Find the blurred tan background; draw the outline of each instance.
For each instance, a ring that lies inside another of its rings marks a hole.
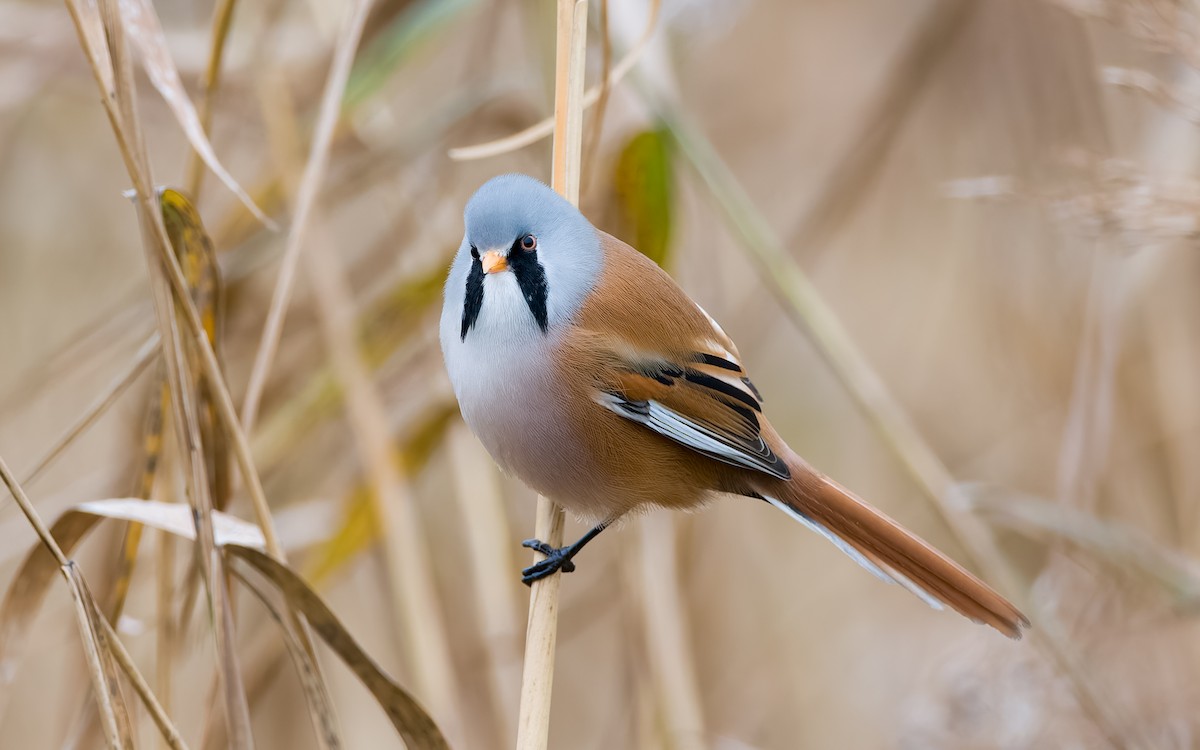
[[[1195,748],[1200,534],[1200,266],[1196,254],[1200,104],[1196,9],[1167,0],[665,1],[639,70],[608,95],[601,129],[589,113],[582,208],[598,225],[630,240],[669,232],[663,263],[738,343],[777,429],[811,462],[969,566],[999,562],[1001,573],[976,567],[1034,617],[1033,636],[1014,643],[875,580],[820,539],[763,505],[725,497],[697,515],[635,519],[590,546],[564,584],[551,737],[552,748]],[[488,176],[514,170],[549,178],[548,140],[495,159],[451,161],[447,149],[507,136],[550,113],[554,3],[547,0],[380,1],[367,25],[313,223],[348,272],[362,326],[376,332],[369,359],[397,446],[408,446],[405,475],[441,612],[426,612],[448,648],[448,669],[432,680],[415,665],[393,569],[363,497],[362,457],[336,395],[311,396],[330,369],[309,287],[301,276],[254,435],[254,452],[288,555],[370,653],[423,701],[457,748],[511,747],[528,591],[518,583],[535,500],[518,482],[502,479],[454,416],[435,335],[441,269],[460,240],[463,203]],[[105,387],[155,326],[128,178],[64,6],[4,0],[0,19],[0,454],[20,477]],[[222,343],[228,383],[240,405],[274,283],[295,189],[311,128],[345,3],[271,0],[237,5],[213,113],[212,142],[222,161],[285,229],[265,232],[211,174],[195,197],[225,269],[228,313]],[[89,688],[65,586],[53,585],[12,680],[0,731],[3,748],[100,747],[84,728]],[[882,432],[761,272],[738,220],[767,228],[810,280],[910,423],[919,446]],[[28,491],[46,520],[82,500],[129,496],[141,467],[143,417],[156,389],[154,367]],[[257,748],[316,747],[296,679],[257,600],[238,594],[238,632]],[[214,655],[206,619],[197,613],[172,671],[172,715],[194,748],[221,711],[207,702]],[[347,748],[401,746],[382,712],[340,662],[322,655]],[[212,3],[156,2],[181,79],[194,95],[208,56]],[[139,73],[140,106],[156,182],[182,186],[189,146],[171,112]],[[155,675],[155,570],[148,540],[119,629],[147,675]],[[680,115],[709,144],[760,215],[731,217],[674,132]],[[6,589],[35,537],[8,496],[0,505],[0,582]],[[75,555],[95,589],[112,579],[121,531],[110,521]],[[612,61],[622,58],[646,26],[646,3],[609,0]],[[924,489],[903,457],[928,447],[955,483]],[[602,78],[601,0],[593,0],[589,84]],[[169,455],[156,497],[181,498]],[[665,192],[648,190],[628,170],[665,180]],[[626,149],[643,132],[661,152]],[[976,533],[955,534],[940,506]],[[230,512],[253,518],[239,489]],[[142,715],[141,744],[158,741]]]

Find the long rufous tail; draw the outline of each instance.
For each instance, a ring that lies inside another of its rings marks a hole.
[[[858,563],[885,581],[898,583],[936,608],[947,605],[971,620],[989,625],[1011,638],[1018,639],[1030,621],[1009,601],[945,555],[854,495],[800,461],[790,462],[791,480],[764,482],[759,492],[766,500],[832,542]]]

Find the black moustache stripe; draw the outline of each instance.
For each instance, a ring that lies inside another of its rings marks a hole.
[[[508,266],[515,276],[524,298],[535,320],[544,334],[548,327],[547,298],[548,289],[544,269],[537,258],[537,250],[526,251],[519,248],[520,238],[510,251],[508,258]]]
[[[524,298],[538,326],[545,333],[548,327],[548,314],[547,305],[548,287],[544,269],[538,260],[536,251],[525,251],[519,248],[519,238],[507,256],[508,267],[514,275]],[[460,336],[463,341],[473,327],[482,309],[484,293],[484,273],[478,252],[472,247],[472,266],[467,278]]]
[[[473,260],[466,284],[465,298],[461,328],[461,340],[465,341],[466,334],[474,325],[482,307],[484,291],[483,286],[484,273],[478,253],[473,248],[472,252]]]

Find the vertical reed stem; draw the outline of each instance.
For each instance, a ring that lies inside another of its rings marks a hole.
[[[582,100],[586,46],[587,0],[559,0],[557,4],[555,98],[555,123],[553,144],[552,187],[574,204],[578,204],[583,114]],[[543,750],[548,745],[550,710],[557,631],[558,599],[561,575],[552,575],[532,584],[526,642],[517,742],[517,750]],[[549,498],[539,497],[535,526],[536,537],[554,547],[563,545],[564,512]]]

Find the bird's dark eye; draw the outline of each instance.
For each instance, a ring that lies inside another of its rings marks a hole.
[[[520,241],[520,248],[526,252],[533,252],[537,247],[537,238],[531,234],[525,234]]]

